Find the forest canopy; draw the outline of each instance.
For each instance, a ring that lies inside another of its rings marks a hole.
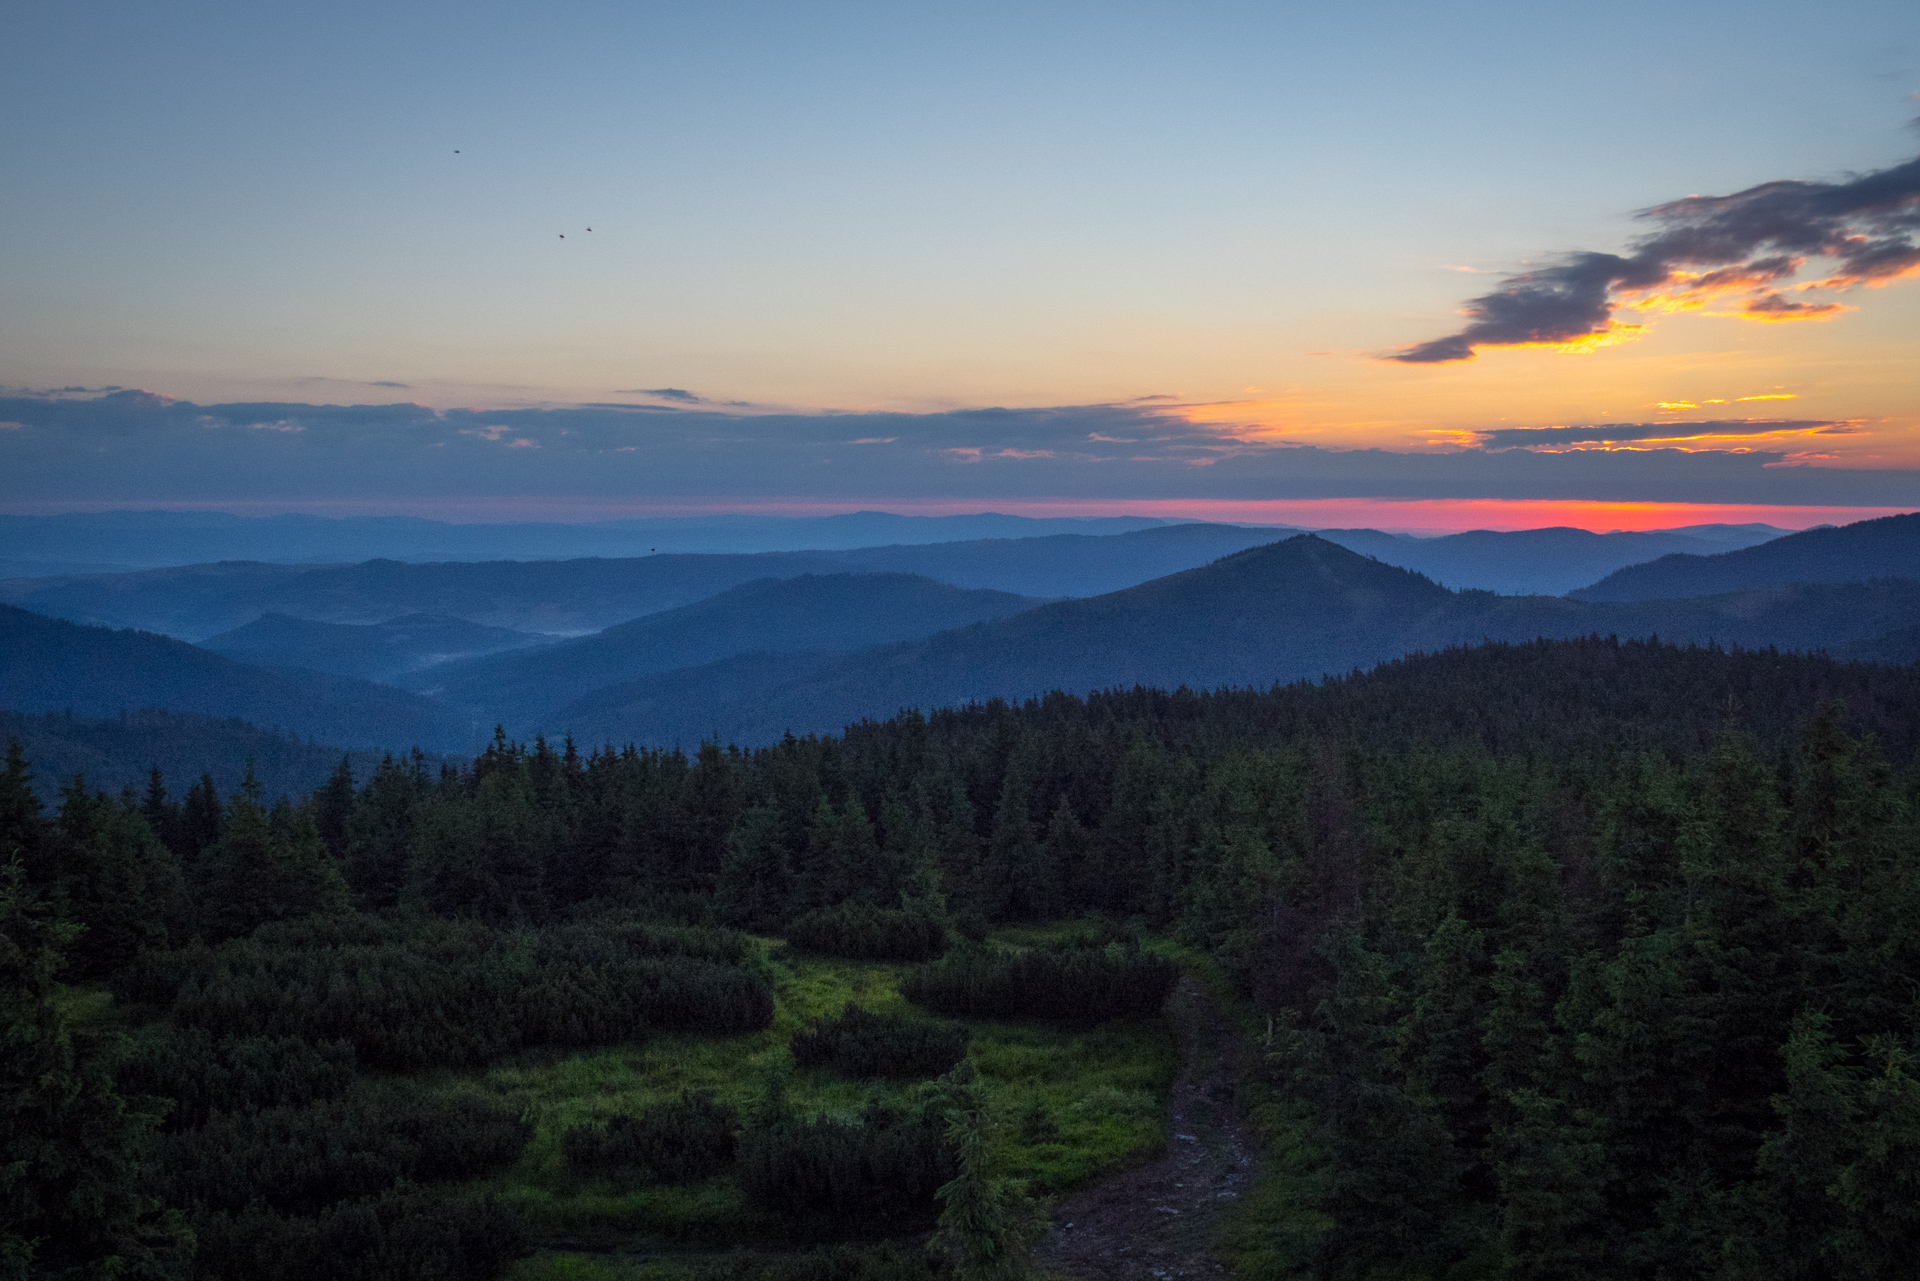
[[[144,794],[103,795],[72,779],[46,807],[17,750],[0,779],[0,839],[9,860],[4,923],[7,1155],[0,1243],[20,1276],[110,1265],[138,1275],[248,1276],[291,1242],[335,1241],[338,1275],[491,1275],[522,1248],[509,1219],[459,1191],[527,1141],[516,1114],[378,1072],[469,1068],[532,1050],[764,1028],[774,1009],[751,931],[823,951],[917,962],[902,989],[930,1015],[1097,1020],[1156,1003],[1174,976],[1138,936],[1170,937],[1214,961],[1270,1029],[1256,1054],[1260,1125],[1289,1155],[1249,1230],[1249,1258],[1276,1276],[1897,1277],[1920,1250],[1920,771],[1920,671],[1793,656],[1593,639],[1453,650],[1326,682],[1258,691],[1120,691],[903,715],[755,750],[642,751],[496,740],[463,768],[398,755],[297,798],[154,776]],[[867,1200],[875,1225],[924,1230],[953,1161],[931,1113],[878,1107],[838,1120],[727,1111],[689,1096],[683,1106],[580,1131],[569,1159],[659,1171],[737,1166],[758,1204],[806,1216]],[[809,1031],[804,1053],[857,1075],[950,1065],[960,1048],[940,1023],[890,1023],[857,1012]],[[1054,950],[981,942],[997,924],[1093,917],[1120,923]],[[119,1033],[72,1013],[81,991],[111,991]],[[881,1201],[833,1164],[892,1171]],[[248,1200],[219,1171],[247,1170],[271,1195]]]

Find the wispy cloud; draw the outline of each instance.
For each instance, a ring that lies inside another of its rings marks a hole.
[[[1814,434],[1831,435],[1859,434],[1863,429],[1855,424],[1830,420],[1714,420],[1689,422],[1623,423],[1491,429],[1475,433],[1481,447],[1493,449],[1559,447],[1590,444],[1613,445],[1646,442],[1729,442]]]
[[[74,385],[47,388],[11,387],[0,385],[0,395],[38,397],[86,396],[95,397],[107,394],[126,391],[127,389],[118,385],[107,385],[92,387]]]
[[[0,504],[357,500],[443,502],[474,498],[641,502],[799,498],[995,500],[1408,498],[1920,505],[1920,472],[1803,466],[1815,444],[1861,428],[1825,419],[1734,419],[1465,429],[1443,451],[1337,450],[1266,439],[1225,422],[1194,421],[1194,407],[1168,403],[977,409],[930,413],[738,414],[713,405],[637,413],[630,407],[565,406],[513,409],[436,409],[418,405],[194,404],[134,390],[83,399],[67,395],[1,397],[0,457]]]
[[[1462,310],[1470,322],[1453,334],[1402,348],[1388,358],[1415,365],[1467,360],[1484,347],[1545,346],[1579,350],[1630,338],[1640,327],[1616,320],[1616,309],[1625,306],[1651,313],[1724,307],[1716,313],[1773,322],[1826,319],[1847,308],[1841,303],[1789,295],[1881,285],[1920,271],[1920,157],[1900,165],[1836,182],[1776,180],[1725,196],[1689,196],[1639,213],[1656,229],[1634,241],[1628,254],[1576,251],[1548,265],[1507,277],[1492,291],[1468,301]],[[1810,262],[1825,265],[1824,273],[1807,280],[1797,279]]]
[[[376,387],[390,389],[411,389],[411,384],[390,380],[374,380],[350,379],[328,376],[312,375],[293,380],[298,384],[331,384],[349,386]]]
[[[685,389],[667,387],[651,389],[618,389],[615,394],[644,395],[685,405],[694,405],[707,403],[705,399]]]

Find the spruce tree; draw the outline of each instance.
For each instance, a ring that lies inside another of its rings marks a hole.
[[[715,907],[722,922],[733,927],[764,932],[776,931],[787,914],[789,868],[780,838],[779,813],[768,804],[747,808],[736,821],[728,839],[727,852],[720,869],[715,894]]]
[[[246,935],[265,922],[346,910],[350,898],[344,876],[324,845],[309,811],[296,811],[283,799],[270,811],[262,805],[261,790],[250,764],[242,785],[229,804],[219,840],[204,854],[206,897],[200,911],[203,928],[212,939]]]
[[[110,1045],[71,1025],[54,978],[79,927],[55,919],[27,888],[23,866],[15,856],[0,867],[0,1278],[184,1278],[194,1243],[178,1216],[162,1210],[138,1191],[139,1162],[158,1115],[133,1109],[113,1090]]]
[[[959,1281],[1019,1281],[1029,1275],[1028,1250],[1048,1226],[1044,1209],[1029,1196],[1022,1182],[994,1174],[994,1126],[987,1089],[971,1059],[964,1059],[941,1080],[946,1140],[954,1151],[959,1173],[935,1192],[942,1208],[930,1248],[945,1256]]]

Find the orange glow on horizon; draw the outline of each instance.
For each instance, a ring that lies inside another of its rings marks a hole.
[[[1478,529],[1509,530],[1565,526],[1598,532],[1664,529],[1690,525],[1763,523],[1794,530],[1821,524],[1843,524],[1910,512],[1911,508],[1688,503],[1627,503],[1569,500],[1327,498],[1296,500],[1039,500],[979,502],[924,500],[884,504],[884,509],[905,514],[948,515],[988,510],[1027,516],[1145,516],[1202,521],[1284,524],[1323,529],[1363,527],[1441,534]]]
[[[895,499],[878,497],[762,499],[696,498],[672,501],[618,503],[599,500],[478,497],[465,499],[398,502],[373,500],[213,501],[153,505],[172,510],[218,510],[251,516],[294,512],[332,516],[409,515],[458,523],[517,521],[585,522],[725,515],[822,516],[868,511],[924,516],[994,513],[1035,517],[1151,516],[1174,520],[1287,525],[1319,529],[1370,527],[1394,531],[1440,534],[1479,529],[1510,530],[1564,526],[1599,532],[1660,529],[1699,524],[1763,523],[1789,529],[1844,524],[1915,511],[1910,507],[1795,506],[1693,503],[1617,503],[1569,500],[1327,498],[1290,500],[1130,499]],[[64,502],[47,510],[84,511],[90,505]],[[93,509],[111,509],[119,504],[101,503]]]

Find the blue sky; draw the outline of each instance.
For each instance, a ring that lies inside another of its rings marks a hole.
[[[1827,181],[1900,164],[1919,152],[1920,16],[1911,3],[1615,5],[1601,10],[1512,5],[991,4],[411,5],[5,4],[0,63],[0,381],[18,393],[70,386],[135,386],[204,404],[416,402],[437,408],[569,405],[679,386],[748,414],[1097,406],[1168,395],[1210,429],[1268,442],[1417,451],[1453,447],[1494,429],[1726,416],[1708,402],[1792,396],[1775,417],[1860,424],[1843,439],[1777,450],[1818,467],[1920,467],[1915,405],[1920,289],[1904,282],[1845,295],[1851,310],[1815,324],[1761,325],[1694,312],[1654,316],[1635,342],[1581,354],[1504,350],[1449,368],[1406,368],[1380,356],[1458,330],[1461,303],[1560,251],[1621,251],[1649,205],[1781,179]],[[85,457],[71,455],[56,487],[85,489]],[[886,499],[884,469],[863,497]]]

